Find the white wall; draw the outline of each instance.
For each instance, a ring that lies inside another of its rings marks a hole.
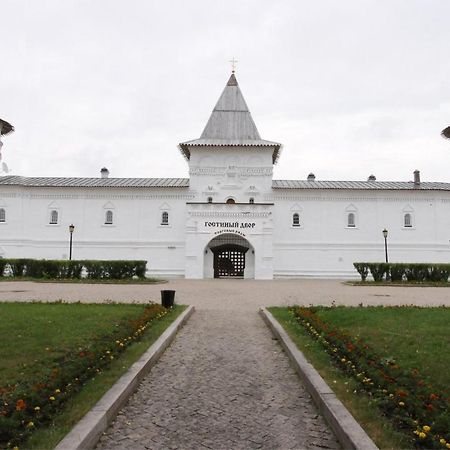
[[[385,261],[383,232],[384,227],[388,230],[388,254],[390,262],[448,262],[450,258],[450,192],[440,191],[357,191],[331,190],[284,190],[275,189],[273,195],[275,204],[274,225],[274,274],[279,277],[285,276],[358,277],[352,262],[361,261]],[[356,228],[347,228],[347,214],[352,211],[356,216]],[[412,215],[413,227],[407,228],[403,227],[405,212]],[[292,227],[292,214],[299,211],[301,227]]]

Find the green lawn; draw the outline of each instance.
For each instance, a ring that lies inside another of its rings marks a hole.
[[[364,339],[376,353],[390,360],[394,360],[403,369],[418,369],[425,380],[433,385],[437,391],[447,392],[450,385],[450,374],[448,370],[450,366],[450,308],[380,307],[350,308],[339,307],[335,308],[318,308],[316,312],[325,322],[353,336],[358,336]],[[270,308],[270,310],[283,326],[294,341],[316,368],[381,449],[409,448],[411,442],[392,427],[390,421],[384,418],[368,397],[353,394],[359,388],[356,382],[333,365],[329,356],[318,341],[312,339],[303,327],[299,326],[285,308]]]
[[[450,329],[450,308],[381,307],[357,308],[350,308],[338,307],[318,310],[319,317],[336,327],[354,336],[362,336],[376,352],[390,358],[394,358],[399,365],[406,369],[416,368],[437,388],[443,390],[449,388],[450,384]]]
[[[103,304],[33,303],[0,303],[0,389],[13,382],[30,379],[35,380],[62,355],[84,348],[97,336],[106,336],[111,334],[122,320],[135,320],[141,316],[146,305]],[[36,429],[29,440],[20,448],[53,448],[56,444],[71,428],[101,397],[128,368],[133,362],[137,360],[168,326],[186,307],[178,305],[167,315],[152,323],[139,340],[128,346],[125,351],[112,361],[110,366],[85,383],[81,391],[74,393],[48,426]]]

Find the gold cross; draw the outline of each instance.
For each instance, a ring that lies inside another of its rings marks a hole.
[[[232,73],[235,73],[236,65],[236,63],[239,61],[235,60],[234,55],[232,59],[233,60],[228,61],[232,64]]]

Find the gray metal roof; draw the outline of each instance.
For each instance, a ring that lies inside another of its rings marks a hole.
[[[5,135],[13,131],[14,131],[14,127],[9,123],[4,120],[0,119],[0,135]]]
[[[189,178],[80,178],[44,177],[2,176],[0,179],[0,186],[49,187],[86,187],[99,188],[103,187],[112,188],[184,188],[189,187]],[[272,185],[273,189],[323,189],[361,190],[437,190],[450,191],[450,183],[438,182],[421,182],[419,186],[415,185],[414,182],[372,181],[319,181],[297,180],[273,180]]]
[[[134,188],[149,188],[153,187],[158,188],[185,188],[189,186],[189,179],[185,178],[75,178],[53,177],[32,177],[10,176],[4,176],[0,178],[0,186],[11,185],[16,185],[30,187],[88,187],[97,188],[101,187],[116,188]]]
[[[274,142],[263,140],[261,138],[233,73],[214,108],[205,128],[202,133],[200,139],[187,141],[179,144],[181,151],[188,160],[190,156],[189,146],[218,146],[222,147],[233,146],[254,146],[273,147],[273,162],[275,163],[279,155],[281,144]]]
[[[441,190],[450,191],[450,183],[438,182],[421,182],[418,187],[413,181],[408,182],[386,181],[325,181],[293,180],[273,180],[272,185],[273,189],[331,189],[354,190]]]

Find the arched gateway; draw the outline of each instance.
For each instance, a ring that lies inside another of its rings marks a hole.
[[[226,233],[213,238],[209,243],[207,247],[213,254],[213,270],[214,278],[254,278],[254,251],[250,243],[244,237],[231,233]]]

